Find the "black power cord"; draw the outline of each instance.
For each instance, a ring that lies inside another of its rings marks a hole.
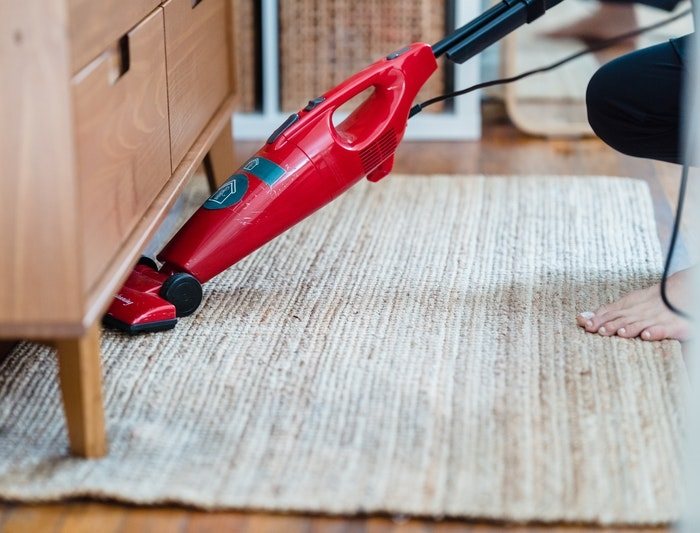
[[[493,80],[476,84],[467,88],[431,98],[412,107],[409,114],[410,118],[421,112],[424,108],[439,102],[493,86],[509,84],[534,75],[554,70],[578,58],[610,47],[624,41],[672,23],[692,13],[691,8],[656,23],[628,32],[600,42],[546,66],[527,71],[511,77]],[[678,203],[669,246],[664,266],[660,287],[661,297],[664,304],[674,313],[685,318],[690,318],[689,314],[676,307],[669,299],[667,293],[667,283],[672,263],[673,255],[680,230],[680,225],[686,193],[689,170],[689,165],[684,163],[680,182]]]
[[[413,117],[427,107],[439,102],[467,94],[482,89],[498,85],[509,84],[534,75],[554,70],[578,58],[610,47],[632,38],[672,23],[692,13],[691,8],[656,23],[604,40],[580,51],[570,55],[549,65],[521,73],[512,77],[498,79],[476,84],[467,88],[431,98],[412,107],[409,114],[409,118]]]
[[[668,297],[667,290],[667,284],[677,240],[680,230],[680,224],[685,201],[688,177],[689,175],[689,164],[684,162],[680,181],[677,206],[668,250],[664,266],[660,287],[661,298],[666,307],[674,313],[689,320],[691,317],[688,313],[680,309],[673,304]]]

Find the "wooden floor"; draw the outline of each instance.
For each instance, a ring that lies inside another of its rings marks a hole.
[[[602,528],[560,525],[544,526],[507,526],[490,523],[450,521],[406,520],[398,518],[338,518],[229,512],[205,513],[177,507],[141,508],[112,504],[78,502],[49,505],[30,505],[0,504],[0,532],[64,532],[135,533],[142,532],[165,533],[169,532],[314,533],[322,532],[345,533],[494,533],[499,531],[557,533],[666,532],[667,528]],[[630,158],[617,154],[595,139],[577,141],[565,140],[551,141],[524,137],[511,127],[498,109],[489,107],[485,111],[488,123],[484,129],[483,141],[467,143],[403,143],[397,154],[396,172],[416,174],[494,174],[616,175],[643,178],[649,182],[654,197],[660,236],[665,244],[669,234],[672,212],[669,205],[675,198],[678,181],[678,169],[672,165]],[[237,158],[242,161],[258,148],[258,144],[241,143],[237,147]]]

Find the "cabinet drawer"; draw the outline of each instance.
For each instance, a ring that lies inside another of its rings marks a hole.
[[[162,9],[158,9],[75,76],[72,83],[82,224],[84,290],[91,288],[171,174],[163,19]]]
[[[76,73],[102,52],[106,47],[139,23],[143,18],[160,4],[160,0],[68,0],[69,22],[69,29],[71,44],[71,58],[72,72]]]
[[[193,0],[169,0],[164,4],[166,47],[168,77],[172,164],[173,170],[178,165],[219,106],[230,91],[230,67],[227,28],[227,0],[201,0],[193,6]]]

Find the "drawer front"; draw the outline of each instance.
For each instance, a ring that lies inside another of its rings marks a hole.
[[[82,220],[84,290],[90,290],[113,256],[171,175],[163,18],[162,9],[158,9],[114,45],[73,78],[73,92],[77,154]],[[128,53],[121,45],[128,40]]]
[[[135,26],[160,4],[161,0],[68,0],[69,20],[69,28],[71,44],[71,58],[72,72],[76,73],[96,57],[108,46]]]
[[[227,0],[202,0],[193,6],[193,0],[170,0],[164,4],[171,138],[172,167],[175,169],[230,91],[230,68],[227,26]]]

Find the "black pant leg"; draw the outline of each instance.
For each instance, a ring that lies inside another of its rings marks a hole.
[[[599,69],[590,81],[587,92],[588,119],[596,134],[610,146],[623,153],[629,155],[678,163],[681,159],[680,141],[681,131],[680,113],[683,87],[684,69],[679,49],[683,50],[689,35],[673,43],[669,42],[634,52],[613,60]]]

